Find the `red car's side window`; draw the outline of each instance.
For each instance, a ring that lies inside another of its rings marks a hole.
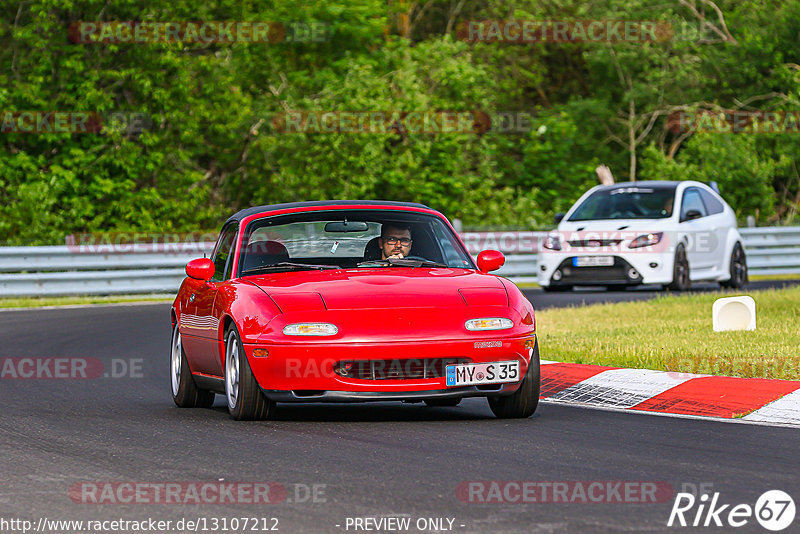
[[[227,228],[223,229],[214,253],[212,259],[215,265],[215,274],[213,280],[218,281],[223,281],[230,277],[232,266],[232,252],[238,227],[236,224],[230,224]]]

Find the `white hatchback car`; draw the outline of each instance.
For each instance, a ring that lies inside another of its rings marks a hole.
[[[605,286],[610,288],[642,284],[661,284],[674,290],[686,290],[695,281],[714,281],[725,287],[742,288],[748,280],[745,251],[734,212],[714,189],[697,181],[642,181],[594,187],[583,195],[566,214],[556,216],[557,230],[548,234],[542,244],[538,258],[538,282],[546,291],[569,290],[575,286]]]

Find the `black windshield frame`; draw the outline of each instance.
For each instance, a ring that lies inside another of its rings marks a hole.
[[[373,223],[406,225],[415,228],[415,233],[429,225],[430,229],[426,231],[424,238],[429,240],[428,245],[437,247],[439,258],[426,258],[434,262],[440,259],[449,268],[456,268],[477,270],[477,266],[459,238],[442,217],[433,214],[422,213],[411,210],[371,209],[348,209],[320,210],[297,212],[260,217],[249,222],[237,243],[239,250],[238,261],[236,269],[237,276],[243,276],[244,250],[254,233],[261,229],[295,223],[341,220],[369,222]],[[451,248],[448,261],[448,253],[439,241],[446,238]],[[303,257],[292,257],[291,262],[302,262]],[[457,263],[453,255],[453,251],[456,255]]]

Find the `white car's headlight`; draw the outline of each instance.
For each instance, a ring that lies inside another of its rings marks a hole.
[[[628,246],[630,248],[639,248],[643,247],[650,246],[657,244],[661,241],[664,232],[655,232],[641,235],[637,237],[630,242]]]
[[[468,320],[465,324],[466,329],[472,331],[498,330],[508,329],[513,327],[513,323],[510,319],[504,318],[481,318],[477,319]]]
[[[542,244],[543,247],[550,250],[554,250],[558,251],[562,250],[562,247],[560,237],[557,235],[550,235],[545,238]]]
[[[294,324],[290,324],[284,327],[283,330],[284,335],[305,336],[332,336],[338,334],[338,327],[332,324],[326,323],[296,323]]]

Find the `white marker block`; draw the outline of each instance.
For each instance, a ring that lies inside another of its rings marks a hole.
[[[738,296],[717,299],[714,303],[712,309],[712,315],[713,329],[715,332],[739,330],[756,330],[756,308],[754,298],[747,296]]]

